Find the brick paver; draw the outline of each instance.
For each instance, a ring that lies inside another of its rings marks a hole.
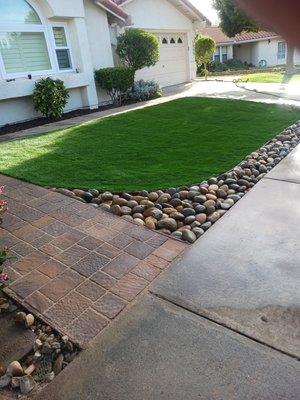
[[[63,333],[69,335],[71,339],[83,347],[103,329],[142,291],[185,249],[187,245],[145,228],[133,224],[125,220],[74,199],[46,189],[8,177],[0,175],[0,185],[5,185],[5,195],[9,204],[9,211],[3,216],[3,223],[0,228],[0,248],[8,245],[14,258],[5,264],[5,271],[10,275],[11,283],[6,292],[46,322]]]

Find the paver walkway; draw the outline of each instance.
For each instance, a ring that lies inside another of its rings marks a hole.
[[[9,212],[4,214],[3,223],[0,228],[0,247],[8,246],[16,257],[4,268],[13,280],[6,292],[59,331],[67,335],[79,345],[84,346],[117,316],[175,258],[186,248],[185,244],[131,223],[113,215],[55,192],[5,176],[0,175],[0,184],[5,184],[5,195],[9,203]]]
[[[201,238],[191,246],[152,284],[151,291],[92,342],[90,348],[79,355],[37,398],[41,400],[185,400],[298,400],[300,391],[299,377],[300,373],[299,357],[299,281],[300,187],[299,183],[300,145],[287,158],[278,165]]]

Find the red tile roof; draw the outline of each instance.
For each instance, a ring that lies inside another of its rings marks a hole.
[[[244,32],[235,36],[231,38],[224,34],[220,28],[216,26],[211,26],[213,27],[208,27],[201,29],[201,34],[210,36],[218,43],[237,43],[249,41],[256,41],[269,38],[278,37],[279,35],[274,32],[269,31],[249,32]]]
[[[113,14],[122,19],[125,20],[128,16],[124,11],[118,4],[120,4],[125,1],[123,0],[97,0],[97,3]]]

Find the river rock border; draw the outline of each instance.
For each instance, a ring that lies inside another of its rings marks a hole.
[[[81,201],[88,203],[119,216],[127,220],[190,243],[194,242],[220,218],[274,167],[293,150],[300,141],[300,121],[286,129],[256,151],[245,157],[243,161],[231,170],[220,175],[197,184],[164,190],[151,191],[143,190],[136,193],[122,193],[116,194],[109,192],[102,192],[96,189],[87,190],[58,188],[54,190],[71,197],[77,198]]]

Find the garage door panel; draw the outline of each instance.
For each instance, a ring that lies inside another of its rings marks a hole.
[[[188,55],[185,34],[179,32],[166,35],[162,33],[156,34],[160,41],[160,58],[158,62],[155,66],[149,68],[145,68],[137,72],[136,79],[153,80],[159,83],[162,87],[185,82],[188,80]]]

